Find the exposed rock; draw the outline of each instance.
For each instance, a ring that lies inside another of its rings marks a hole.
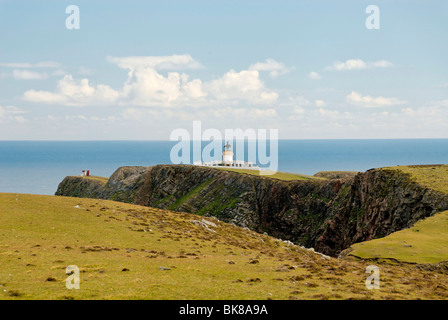
[[[218,227],[215,223],[208,221],[204,219],[200,219],[202,220],[190,220],[193,224],[204,227],[207,231],[214,232],[214,233],[217,232],[209,227],[212,227],[216,228]]]
[[[172,269],[164,267],[163,267],[159,267],[159,270],[162,270],[167,271]]]
[[[448,210],[448,195],[425,188],[410,180],[408,176],[395,170],[385,170],[377,169],[357,174],[346,179],[284,181],[263,177],[203,167],[184,165],[160,165],[152,167],[121,167],[114,173],[106,184],[80,177],[66,177],[59,186],[56,195],[108,199],[212,217],[261,233],[265,233],[317,251],[334,257],[353,243],[385,236],[391,233],[411,226],[417,221],[443,210]],[[211,230],[210,222],[204,219],[197,222]]]
[[[333,210],[333,216],[328,218],[328,226],[316,242],[315,250],[331,255],[335,255],[357,242],[383,237],[393,232],[410,227],[419,220],[448,209],[448,195],[426,188],[410,180],[408,176],[395,170],[387,170],[375,169],[357,175],[353,180],[346,194],[342,191],[332,202]]]
[[[61,195],[74,197],[87,198],[102,198],[104,194],[104,188],[105,184],[103,182],[79,176],[69,176],[64,179],[59,185],[56,195]]]

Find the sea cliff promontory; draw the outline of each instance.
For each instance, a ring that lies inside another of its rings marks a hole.
[[[288,181],[267,177],[210,168],[187,165],[159,165],[150,167],[122,167],[116,170],[108,180],[85,177],[66,177],[59,185],[55,195],[88,198],[107,199],[182,212],[193,213],[204,216],[212,216],[224,221],[308,247],[313,247],[316,251],[335,256],[354,243],[386,236],[391,233],[411,226],[420,220],[448,209],[448,194],[430,186],[423,184],[408,172],[395,168],[372,169],[365,172],[340,175],[321,174],[319,178],[312,178]]]

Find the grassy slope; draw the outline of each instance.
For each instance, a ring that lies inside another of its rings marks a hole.
[[[363,258],[392,258],[401,261],[421,263],[437,263],[443,261],[448,261],[448,211],[434,215],[417,223],[411,228],[399,231],[383,238],[356,244],[351,247],[354,250],[349,254]],[[427,165],[423,166],[402,166],[383,168],[383,170],[398,170],[404,173],[409,174],[412,180],[424,186],[444,193],[448,193],[448,165]]]
[[[331,179],[348,179],[353,177],[359,173],[360,172],[354,171],[321,171],[314,174],[314,177],[317,177]]]
[[[319,179],[323,179],[317,177],[300,174],[292,173],[281,172],[277,172],[271,175],[263,175],[266,177],[282,180],[290,181],[295,180],[302,180]],[[216,167],[215,169],[230,171],[240,173],[261,176],[260,171],[258,170],[244,169],[240,169],[221,167]]]
[[[97,181],[101,182],[105,184],[108,182],[109,178],[97,176],[72,176],[75,177],[80,177],[86,179]]]
[[[443,192],[448,194],[448,165],[426,165],[422,166],[401,166],[382,168],[385,170],[398,170],[402,172],[410,175],[411,179],[420,184],[427,187],[437,191]]]
[[[365,268],[369,263],[325,258],[295,246],[289,246],[275,239],[210,219],[218,226],[215,233],[193,224],[190,220],[199,220],[199,216],[150,208],[110,201],[100,200],[16,194],[0,194],[0,299],[328,299],[343,299],[347,298],[364,299],[448,298],[445,286],[448,281],[448,275],[440,274],[435,277],[431,273],[406,265],[394,265],[377,263],[381,271],[381,289],[368,291],[365,286]],[[65,286],[65,268],[69,265],[78,265],[81,270],[81,290],[68,290]],[[171,270],[160,270],[161,266]]]
[[[398,231],[386,237],[356,244],[352,246],[353,251],[349,254],[363,258],[392,258],[401,261],[420,263],[436,263],[444,261],[448,261],[448,210],[418,222],[411,228]]]

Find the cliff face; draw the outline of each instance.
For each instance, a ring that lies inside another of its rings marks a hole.
[[[398,171],[377,169],[361,173],[355,176],[347,190],[339,194],[332,202],[333,210],[327,227],[316,243],[316,250],[335,255],[352,244],[358,242],[383,237],[391,233],[411,226],[416,222],[448,208],[448,195],[424,187],[410,180],[409,176]]]
[[[313,247],[326,254],[335,255],[356,242],[387,235],[392,232],[408,227],[420,219],[440,211],[448,209],[448,195],[430,190],[410,181],[409,177],[396,171],[379,169],[357,174],[354,178],[326,180],[284,181],[209,168],[181,165],[160,165],[152,167],[121,167],[114,173],[106,184],[101,185],[80,177],[68,177],[59,185],[56,195],[109,199],[165,209],[195,213],[200,215],[215,216],[221,220],[287,240],[309,247]]]
[[[56,194],[57,195],[76,197],[85,198],[103,198],[104,192],[105,183],[97,180],[79,176],[67,176],[59,185]]]
[[[329,213],[329,199],[335,196],[343,184],[339,181],[309,181],[287,182],[238,173],[206,168],[187,166],[158,166],[149,170],[146,175],[145,181],[136,198],[136,203],[147,206],[154,206],[165,209],[190,212],[198,214],[215,216],[221,220],[228,222],[260,232],[265,232],[276,237],[293,241],[308,246],[313,245],[322,232],[322,227]]]

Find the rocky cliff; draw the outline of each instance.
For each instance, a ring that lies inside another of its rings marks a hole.
[[[78,177],[66,177],[59,186],[56,195],[109,199],[165,209],[195,213],[199,215],[214,216],[223,221],[229,222],[309,247],[313,247],[320,252],[331,255],[336,255],[353,243],[387,235],[395,231],[411,226],[418,220],[448,208],[448,195],[425,188],[412,181],[409,176],[398,171],[381,169],[371,170],[345,179],[284,181],[263,177],[209,168],[184,165],[160,165],[152,167],[123,167],[118,169],[105,184]]]

